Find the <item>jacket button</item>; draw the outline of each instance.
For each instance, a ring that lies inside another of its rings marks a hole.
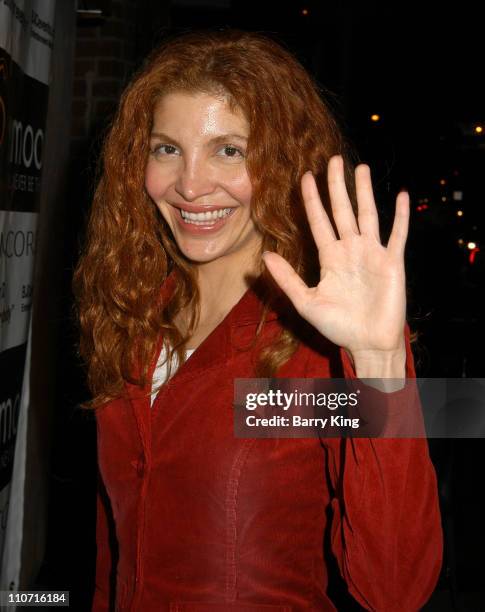
[[[141,479],[144,475],[145,471],[145,464],[144,459],[143,457],[139,459],[137,467],[137,474]]]

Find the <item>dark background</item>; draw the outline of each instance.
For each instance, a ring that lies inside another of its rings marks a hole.
[[[443,3],[407,2],[257,2],[253,0],[115,1],[79,2],[73,91],[69,199],[65,222],[61,327],[63,342],[59,356],[54,445],[51,462],[48,549],[36,586],[71,591],[71,609],[89,610],[94,584],[95,540],[95,428],[93,419],[78,409],[79,402],[88,397],[83,371],[74,353],[77,334],[71,315],[72,299],[70,285],[94,184],[97,158],[102,138],[123,88],[148,51],[168,34],[204,27],[235,27],[267,33],[292,50],[320,84],[328,90],[330,103],[363,161],[371,166],[375,194],[384,229],[392,222],[396,194],[403,185],[410,190],[412,215],[406,257],[408,284],[408,322],[420,335],[414,352],[419,377],[483,377],[485,333],[485,191],[482,179],[485,168],[485,93],[483,87],[484,9],[470,2],[455,3],[445,9]],[[446,549],[440,582],[426,610],[485,610],[484,528],[481,521],[485,508],[480,495],[485,445],[478,439],[430,440],[430,449],[438,474]],[[471,262],[468,242],[475,242],[479,249]],[[352,609],[347,602],[339,610]],[[86,13],[97,8],[101,13]]]

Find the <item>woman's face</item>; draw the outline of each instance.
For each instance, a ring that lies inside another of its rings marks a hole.
[[[180,251],[193,262],[206,263],[223,257],[238,267],[244,264],[259,245],[260,237],[251,218],[250,211],[252,189],[246,167],[246,155],[249,126],[242,112],[232,113],[226,101],[201,93],[176,92],[165,95],[155,107],[149,159],[146,167],[145,180],[146,189],[170,227]]]

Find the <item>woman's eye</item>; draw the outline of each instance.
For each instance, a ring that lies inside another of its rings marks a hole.
[[[157,155],[172,155],[176,153],[178,149],[174,146],[169,144],[158,144],[160,145],[156,145],[151,152]]]
[[[235,147],[231,145],[224,145],[219,151],[223,151],[223,156],[233,158],[245,157],[242,151],[236,147]]]

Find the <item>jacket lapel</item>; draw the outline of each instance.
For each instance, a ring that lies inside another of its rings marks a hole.
[[[262,315],[263,307],[259,281],[256,280],[222,321],[200,345],[187,362],[183,364],[166,385],[171,385],[177,376],[177,385],[185,379],[196,377],[209,368],[220,367],[230,359],[234,347],[232,340],[237,333],[237,329],[249,326],[255,326],[254,333]],[[127,392],[132,408],[145,454],[148,458],[151,451],[151,412],[150,401],[151,383],[153,375],[163,343],[163,337],[160,333],[156,351],[152,358],[148,374],[148,383],[144,389],[130,383],[126,383]],[[171,297],[176,286],[176,271],[172,270],[161,287],[160,296],[161,303]],[[281,309],[277,307],[268,311],[265,321],[272,321],[279,318]],[[284,302],[277,302],[277,306],[282,306]]]

